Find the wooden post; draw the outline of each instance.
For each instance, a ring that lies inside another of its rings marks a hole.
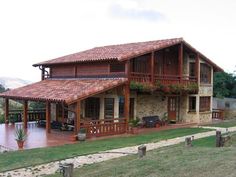
[[[76,137],[80,129],[80,116],[81,110],[80,105],[81,107],[81,102],[82,101],[78,100],[76,106],[76,112],[75,110],[76,114],[76,115],[74,123],[75,124],[74,127],[74,133]]]
[[[130,78],[130,60],[126,61],[125,66],[125,70],[126,76],[129,80]]]
[[[155,58],[154,52],[154,50],[151,54],[151,82],[154,86],[154,73],[155,75],[154,66],[154,58],[155,60],[154,56]]]
[[[49,133],[51,132],[51,106],[50,102],[47,101],[46,104],[46,132]]]
[[[191,137],[186,137],[185,140],[185,147],[192,147],[192,141]]]
[[[130,85],[128,81],[124,86],[124,97],[125,101],[124,106],[124,112],[126,123],[126,131],[128,131],[129,114],[130,110]]]
[[[180,83],[182,79],[182,74],[183,60],[183,43],[181,43],[179,47],[179,50],[178,54],[179,53],[178,57],[179,69],[178,67],[179,74]]]
[[[65,115],[64,104],[63,102],[61,106],[62,108],[62,120],[61,120],[64,125],[65,121]]]
[[[59,121],[58,116],[59,114],[58,103],[56,103],[56,121],[58,122]]]
[[[27,129],[28,115],[28,101],[24,100],[23,105],[23,124],[25,129]]]
[[[5,123],[9,123],[9,99],[7,98],[5,98],[5,107],[4,111],[5,115]]]
[[[45,78],[45,68],[43,67],[41,71],[41,80],[44,80]]]
[[[199,54],[198,52],[196,56],[195,67],[195,74],[197,83],[199,83],[199,67],[200,61]]]
[[[216,134],[216,147],[221,147],[221,131],[218,131],[217,129]]]

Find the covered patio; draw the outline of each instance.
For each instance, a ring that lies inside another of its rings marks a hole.
[[[128,80],[125,78],[105,78],[101,79],[97,78],[83,79],[77,78],[79,79],[48,79],[27,86],[1,93],[0,96],[4,98],[5,102],[4,110],[5,114],[5,124],[0,125],[0,145],[8,147],[16,147],[16,143],[14,140],[14,132],[16,128],[22,127],[28,131],[28,138],[24,147],[28,148],[51,146],[70,143],[75,140],[78,133],[81,128],[85,128],[88,137],[120,134],[124,133],[128,130],[129,108],[129,104],[130,92]],[[84,117],[82,110],[83,110],[83,104],[84,100],[102,93],[108,92],[113,89],[119,89],[124,97],[124,117],[120,118],[108,117],[100,117],[99,120],[95,120]],[[38,122],[32,123],[30,118],[29,101],[45,102],[45,120],[35,119]],[[21,118],[22,122],[11,125],[9,123],[9,119],[11,110],[9,108],[9,99],[20,101],[23,105],[22,115]],[[63,125],[67,123],[71,131],[61,131],[52,129],[52,122],[58,122]],[[44,122],[46,128],[36,127],[40,123]],[[72,120],[70,120],[70,125],[68,122],[69,113]],[[63,109],[58,110],[58,106]]]

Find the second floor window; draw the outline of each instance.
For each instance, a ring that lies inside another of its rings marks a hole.
[[[204,84],[210,84],[211,82],[211,70],[210,66],[206,65],[208,64],[201,63],[200,68],[200,82]]]

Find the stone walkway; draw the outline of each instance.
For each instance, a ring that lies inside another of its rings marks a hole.
[[[86,164],[91,164],[101,162],[108,160],[125,156],[132,154],[137,154],[137,150],[139,145],[135,146],[116,149],[100,152],[100,153],[76,157],[60,161],[52,162],[47,164],[39,165],[33,167],[23,168],[3,173],[0,173],[0,177],[10,177],[8,176],[17,177],[34,177],[41,176],[49,174],[53,174],[58,171],[59,164],[62,163],[73,163],[75,168],[77,168],[81,167]],[[186,137],[194,137],[194,139],[198,139],[215,135],[215,131],[208,131],[210,132],[199,133],[191,135],[160,141],[156,143],[151,143],[145,144],[147,147],[147,151],[148,151],[162,147],[178,144],[182,142],[184,142]],[[227,129],[225,128],[220,128],[223,134],[227,131],[232,132],[236,131],[236,127],[232,127]],[[209,127],[212,129],[220,129],[217,127]],[[207,127],[202,127],[205,128]]]

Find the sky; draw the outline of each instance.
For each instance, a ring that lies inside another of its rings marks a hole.
[[[137,42],[170,38],[182,37],[194,47],[218,65],[222,67],[226,72],[233,72],[236,68],[236,58],[235,54],[236,48],[236,0],[85,0],[87,1],[78,0],[0,0],[0,76],[11,77],[15,77],[31,81],[40,81],[40,70],[32,66],[35,63],[55,58],[99,46],[132,42]]]

